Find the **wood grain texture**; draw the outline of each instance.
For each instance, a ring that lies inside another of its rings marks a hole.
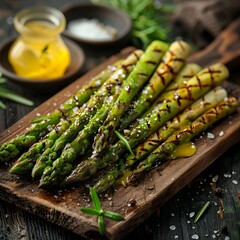
[[[211,132],[216,136],[214,139],[208,139],[205,135],[195,140],[199,151],[192,157],[179,159],[171,161],[164,165],[164,169],[153,169],[137,187],[131,186],[127,188],[121,187],[117,188],[116,191],[110,193],[107,199],[104,195],[101,199],[103,208],[109,210],[121,213],[125,216],[126,221],[120,222],[107,221],[107,237],[110,239],[121,239],[139,224],[152,214],[158,208],[190,182],[231,146],[240,140],[240,114],[237,113],[214,127]],[[7,172],[9,166],[5,166],[0,172],[0,198],[5,200],[29,212],[37,215],[51,222],[61,226],[75,233],[86,237],[95,239],[99,238],[95,217],[86,216],[80,213],[79,208],[84,207],[89,205],[89,201],[88,190],[82,186],[76,186],[70,189],[66,189],[48,192],[37,188],[37,183],[32,180],[11,175]],[[0,135],[0,143],[10,140],[15,136],[22,133],[29,125],[31,120],[38,113],[45,114],[52,111],[65,101],[69,96],[73,94],[85,83],[109,64],[120,58],[125,57],[135,49],[130,47],[124,50],[101,65],[88,73],[52,97]],[[136,199],[136,205],[132,207],[127,204],[132,199]],[[220,138],[219,133],[224,130],[224,135]],[[232,88],[230,83],[225,86]]]

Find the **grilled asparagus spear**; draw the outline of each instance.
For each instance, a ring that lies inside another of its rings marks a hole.
[[[91,118],[94,116],[98,109],[100,109],[103,103],[105,98],[115,93],[115,90],[121,87],[123,81],[126,77],[128,73],[132,71],[133,67],[136,63],[142,54],[142,50],[136,50],[126,59],[124,61],[118,68],[96,93],[96,94],[92,96],[87,104],[80,109],[81,110],[79,114],[69,128],[56,140],[54,144],[51,148],[47,148],[41,156],[37,160],[32,172],[32,177],[38,177],[42,175],[43,171],[46,166],[51,166],[54,160],[56,160],[60,155],[66,144],[74,140],[79,131],[81,131]]]
[[[145,111],[152,103],[164,89],[177,75],[184,64],[187,57],[191,51],[191,47],[186,43],[182,41],[174,41],[170,46],[166,53],[164,55],[160,64],[146,86],[144,88],[139,95],[139,97],[130,105],[125,117],[120,120],[120,130],[125,128]]]
[[[159,41],[153,41],[146,50],[142,57],[132,72],[128,77],[124,83],[122,90],[116,102],[113,106],[107,118],[104,123],[99,129],[99,131],[95,138],[94,143],[94,149],[93,153],[96,155],[106,148],[106,147],[112,139],[112,134],[114,130],[118,124],[122,115],[141,88],[151,76],[157,67],[164,53],[167,49],[167,44]]]
[[[29,150],[21,155],[19,159],[15,163],[10,170],[11,173],[16,174],[24,174],[31,171],[36,161],[41,155],[45,150],[51,148],[56,140],[66,131],[71,124],[76,118],[79,111],[78,107],[82,105],[86,101],[87,101],[94,92],[103,84],[107,77],[111,76],[111,72],[113,72],[116,67],[119,66],[122,60],[117,62],[113,66],[109,66],[99,74],[95,77],[87,84],[82,87],[77,93],[77,94],[70,98],[63,104],[60,107],[62,113],[69,118],[60,121],[43,139],[31,146]]]
[[[70,124],[69,120],[62,119],[55,128],[51,131],[41,140],[32,145],[27,152],[23,153],[19,158],[14,164],[9,171],[11,173],[20,175],[25,174],[31,171],[36,161],[41,155],[45,149],[50,148],[52,147],[56,139],[65,132],[68,128]]]
[[[29,130],[28,130],[22,135],[16,137],[9,142],[7,142],[3,143],[0,147],[0,162],[6,162],[15,158],[18,154],[22,152],[28,148],[43,136],[47,134],[53,126],[57,124],[63,116],[59,110],[57,110],[52,113],[51,113],[49,117],[38,123],[32,124]]]
[[[215,64],[211,66],[202,70],[190,80],[188,82],[183,88],[177,89],[173,98],[169,98],[168,101],[164,102],[155,108],[149,116],[139,120],[139,125],[132,130],[128,138],[129,145],[133,148],[147,138],[150,134],[154,132],[165,123],[173,117],[179,112],[188,106],[197,99],[228,77],[228,71],[226,67],[222,64]],[[116,162],[126,150],[126,146],[120,141],[113,145],[110,145],[107,152],[102,156],[94,156],[80,163],[67,178],[64,183],[70,183],[87,179],[94,174],[100,169],[104,168],[111,163]]]
[[[119,167],[117,164],[108,172],[101,177],[94,186],[97,192],[103,192],[110,188],[124,172],[128,173],[133,164],[148,156],[152,151],[165,141],[166,141],[168,137],[184,128],[192,122],[211,108],[222,102],[227,96],[226,90],[221,87],[216,87],[215,89],[209,92],[195,102],[188,108],[181,113],[173,119],[167,122],[164,126],[160,128],[145,141],[141,144],[135,149],[135,155],[129,154],[126,158],[125,164],[121,164]]]
[[[72,166],[72,162],[76,157],[79,154],[87,147],[89,146],[89,135],[92,135],[92,132],[94,132],[100,127],[101,123],[95,121],[95,118],[93,122],[92,122],[84,129],[79,134],[80,138],[75,139],[75,140],[71,145],[71,147],[67,149],[63,152],[62,156],[53,163],[53,167],[49,166],[44,173],[40,183],[41,186],[45,185],[46,188],[46,186],[45,181],[49,185],[53,185],[59,182],[63,177],[68,175],[70,173]],[[160,61],[161,56],[163,53],[159,51],[160,47],[162,43],[161,42],[157,42],[158,44],[152,48],[150,54],[154,56],[156,61]],[[145,56],[143,60],[140,59],[140,61],[148,61]],[[59,171],[59,169],[63,169],[64,167],[65,171]],[[154,52],[157,52],[156,57]],[[155,66],[152,61],[151,64]],[[156,51],[156,47],[157,47],[158,50]]]
[[[124,162],[123,159],[121,159],[118,164],[115,164],[105,173],[94,183],[93,187],[96,191],[97,193],[101,193],[105,192],[113,186],[115,185],[119,178],[120,177],[124,174],[125,167],[126,167]],[[126,185],[125,181],[124,180],[124,184],[122,180],[122,184]]]
[[[74,96],[70,98],[55,111],[38,123],[32,124],[31,128],[22,135],[15,138],[10,141],[5,143],[0,146],[0,162],[5,162],[15,158],[18,154],[22,152],[28,148],[33,144],[39,140],[42,136],[46,135],[49,130],[53,126],[59,122],[62,117],[68,117],[76,111],[75,107],[79,107],[89,99],[91,94],[98,88],[102,85],[105,80],[112,74],[113,70],[117,66],[122,62],[119,61],[108,67],[99,74],[91,79],[89,83],[79,90]]]
[[[167,122],[164,126],[160,128],[154,133],[145,141],[137,147],[134,151],[135,155],[128,155],[126,159],[127,159],[126,164],[129,166],[143,158],[149,154],[175,132],[178,131],[194,120],[208,110],[213,107],[217,104],[224,100],[227,96],[226,90],[221,87],[217,87],[211,91],[207,93],[201,98],[196,101],[189,107],[185,109],[183,113],[181,113],[174,118]]]
[[[70,172],[73,168],[73,163],[77,156],[85,154],[87,149],[91,144],[94,136],[106,117],[109,110],[111,106],[114,102],[113,98],[112,100],[107,101],[101,108],[93,117],[90,121],[78,134],[74,141],[66,145],[61,154],[60,157],[55,160],[52,165],[46,166],[42,177],[41,181],[47,181],[49,186],[59,185]],[[33,169],[32,176],[40,176],[41,174],[38,167]]]
[[[75,113],[78,109],[80,107],[90,99],[90,98],[103,84],[113,73],[121,64],[124,60],[119,60],[114,63],[114,64],[107,66],[107,68],[102,71],[91,79],[89,82],[79,89],[77,93],[71,97],[65,102],[60,106],[60,110],[62,111],[65,116],[70,116]]]
[[[179,88],[183,87],[187,82],[189,80],[200,71],[201,67],[199,65],[192,63],[188,63],[183,67],[177,76],[173,80],[164,90],[156,100],[150,107],[149,109],[145,111],[141,118],[146,117],[155,107],[157,105],[161,103],[165,100],[170,96],[173,96],[176,90]],[[131,129],[138,125],[138,121],[134,121],[131,125],[127,126]],[[120,130],[123,130],[123,124],[121,121]],[[128,127],[124,125],[125,128]]]
[[[193,122],[188,126],[179,132],[172,135],[162,144],[151,153],[144,161],[140,162],[136,169],[134,169],[132,173],[128,176],[127,180],[128,184],[131,183],[135,183],[142,175],[144,173],[152,168],[155,161],[160,161],[164,160],[167,156],[171,155],[174,150],[181,144],[188,142],[195,137],[205,130],[217,121],[236,111],[238,105],[238,101],[234,98],[230,98],[227,100],[222,102],[215,107],[209,110]]]
[[[109,110],[114,103],[118,96],[121,88],[117,88],[114,95],[112,95],[105,99],[104,103],[100,109],[91,119],[88,123],[78,134],[74,141],[66,145],[62,152],[61,156],[53,162],[52,166],[47,166],[44,171],[44,175],[43,178],[48,178],[48,184],[51,186],[58,185],[65,178],[67,174],[69,174],[73,167],[73,162],[77,157],[78,155],[82,155],[86,153],[86,151],[91,144],[94,136],[101,125],[105,119]],[[32,176],[39,175],[36,169],[34,167]],[[49,176],[46,176],[46,170]]]
[[[185,65],[176,77],[164,90],[164,91],[157,99],[154,103],[151,108],[162,102],[170,96],[172,96],[178,88],[184,87],[184,86],[187,82],[189,80],[201,70],[201,67],[198,65],[194,63],[189,63]]]

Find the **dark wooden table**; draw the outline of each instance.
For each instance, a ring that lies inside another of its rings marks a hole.
[[[184,188],[154,213],[149,219],[137,226],[135,230],[128,235],[125,239],[160,239],[164,240],[177,239],[185,240],[192,239],[221,239],[225,240],[229,239],[236,240],[240,240],[240,200],[238,196],[240,192],[240,141],[226,152],[200,175],[188,186]],[[82,238],[58,226],[52,224],[43,219],[22,210],[8,203],[7,199],[4,201],[0,200],[0,240],[30,239],[49,240],[55,239],[62,240],[70,239],[73,240]],[[81,2],[74,0],[24,0],[20,1],[12,0],[1,0],[0,5],[0,42],[15,34],[12,23],[14,14],[20,9],[32,5],[50,5],[54,7],[61,8],[64,4],[74,2]],[[7,111],[0,110],[0,132],[2,132],[20,119],[34,108],[24,106],[7,101],[3,101],[7,106]],[[65,86],[54,89],[54,91],[37,91],[8,82],[7,87],[10,89],[33,100],[37,106]],[[94,66],[102,62],[109,56],[118,52],[121,48],[98,50],[94,50],[83,48],[87,56],[85,65],[79,75],[81,75],[89,70]],[[198,223],[194,224],[193,219],[198,211],[207,201],[211,202],[210,206]],[[221,194],[216,194],[212,182],[217,179],[216,186],[221,190]],[[238,73],[235,78],[238,83]],[[222,206],[224,209],[222,213]]]

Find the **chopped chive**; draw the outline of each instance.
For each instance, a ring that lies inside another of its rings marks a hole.
[[[6,105],[1,101],[0,102],[0,108],[4,110],[6,109]]]
[[[200,218],[209,206],[210,205],[210,201],[206,202],[205,204],[200,210],[196,216],[194,220],[194,223],[196,223]]]
[[[120,132],[116,131],[115,132],[117,136],[123,143],[127,148],[132,155],[135,156],[135,154],[134,154],[128,141]]]
[[[16,102],[19,103],[29,106],[33,106],[34,104],[33,102],[28,99],[27,99],[8,90],[4,88],[0,87],[0,97],[8,99]]]
[[[115,221],[120,221],[124,220],[124,217],[120,214],[110,211],[103,211],[103,216]]]
[[[98,221],[99,231],[100,235],[105,235],[106,231],[106,228],[103,216],[99,215],[98,217]]]
[[[98,216],[99,215],[99,211],[95,210],[97,209],[89,208],[82,208],[80,209],[83,213],[91,215],[97,215]]]
[[[101,208],[100,201],[95,189],[91,187],[90,189],[90,193],[93,203],[94,206],[97,211],[101,211]]]
[[[105,223],[104,221],[104,217],[106,217],[112,220],[116,221],[120,221],[124,220],[124,217],[120,214],[110,211],[104,211],[101,207],[100,199],[99,198],[95,189],[91,187],[90,188],[90,195],[92,199],[94,207],[95,208],[82,208],[80,209],[83,213],[91,215],[96,215],[97,217],[99,232],[101,235],[105,235],[106,229]]]
[[[34,118],[31,120],[31,123],[38,123],[44,120],[46,120],[50,118],[47,116],[38,116]]]

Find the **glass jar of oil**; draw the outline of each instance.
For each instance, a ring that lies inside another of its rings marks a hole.
[[[64,74],[70,62],[70,53],[60,35],[65,29],[66,23],[64,15],[56,9],[49,7],[30,7],[22,10],[14,16],[14,25],[19,34],[19,36],[11,46],[8,57],[13,68],[17,75],[31,79],[48,79],[60,77]]]

